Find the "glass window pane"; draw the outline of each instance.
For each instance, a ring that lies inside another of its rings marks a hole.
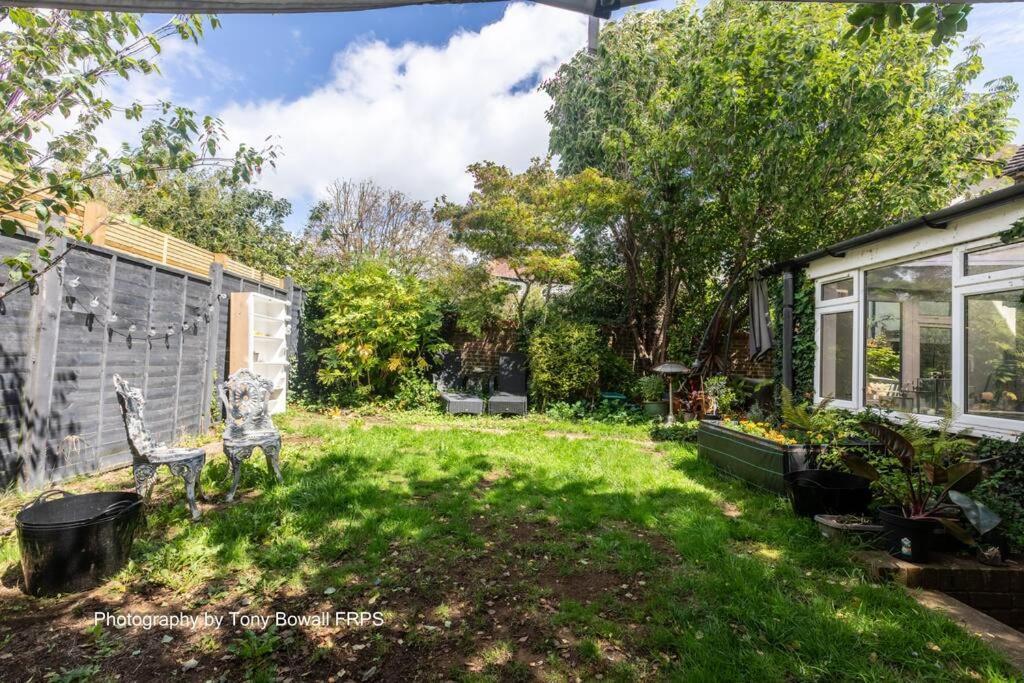
[[[965,275],[974,275],[1015,268],[1024,267],[1024,242],[1006,245],[1001,245],[968,253],[964,255]]]
[[[835,313],[821,315],[821,346],[820,353],[821,363],[819,383],[821,397],[831,397],[838,400],[852,400],[853,360],[853,311]]]
[[[931,415],[941,414],[949,403],[952,381],[952,341],[951,320],[952,256],[948,253],[867,271],[865,275],[866,322],[865,367],[865,404],[907,412]]]
[[[821,300],[827,300],[845,298],[853,295],[853,277],[823,284],[821,288]]]
[[[966,404],[968,413],[1020,420],[1024,418],[1024,374],[1021,367],[1024,350],[1024,290],[1013,290],[965,297]]]

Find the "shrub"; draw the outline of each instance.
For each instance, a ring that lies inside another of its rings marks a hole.
[[[700,424],[698,420],[689,420],[691,421],[679,422],[670,425],[662,424],[658,424],[651,428],[650,436],[652,440],[660,441],[688,442],[695,439],[697,430]]]
[[[547,323],[535,330],[529,341],[528,352],[531,377],[531,394],[543,410],[550,401],[583,400],[593,400],[597,392],[599,377],[599,366],[602,350],[595,326],[559,320]]]
[[[599,376],[599,385],[602,391],[612,391],[622,393],[628,396],[634,392],[636,379],[636,375],[629,362],[610,348],[605,347],[600,355]]]
[[[729,378],[723,375],[719,375],[710,378],[704,381],[703,390],[708,397],[714,399],[718,414],[725,414],[729,413],[737,401],[737,395],[735,389],[729,386]]]
[[[640,378],[637,382],[637,389],[643,401],[648,402],[654,402],[663,400],[663,395],[665,391],[665,382],[661,376],[652,374]]]
[[[550,418],[558,420],[590,422],[619,425],[628,424],[639,424],[649,421],[650,418],[643,414],[637,407],[612,401],[602,401],[595,406],[582,401],[572,403],[557,401],[548,404],[546,414]]]
[[[1003,522],[1000,528],[1016,553],[1024,553],[1024,434],[1015,442],[1008,442],[994,439],[983,439],[978,443],[976,455],[979,459],[998,458],[995,462],[992,474],[980,483],[975,490],[975,497],[1002,516]]]
[[[427,367],[425,358],[449,347],[439,336],[441,325],[441,304],[425,284],[413,276],[396,273],[382,261],[366,260],[339,274],[324,275],[313,287],[309,297],[315,300],[316,318],[308,322],[310,358],[316,364],[316,383],[327,392],[347,395],[351,392],[363,399],[392,394],[402,374]]]
[[[398,381],[397,387],[394,398],[394,406],[402,410],[437,410],[439,406],[439,392],[432,382],[419,370],[414,370],[402,374]]]

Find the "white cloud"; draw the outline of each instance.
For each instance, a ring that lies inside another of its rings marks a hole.
[[[443,47],[409,43],[393,47],[376,40],[357,42],[335,55],[328,83],[294,101],[262,100],[230,104],[221,113],[233,141],[258,141],[275,134],[283,152],[277,168],[265,171],[261,184],[301,205],[316,197],[335,178],[371,178],[428,202],[440,194],[463,199],[472,187],[464,167],[485,158],[522,170],[533,156],[546,154],[549,128],[543,116],[550,99],[535,86],[586,43],[586,18],[566,11],[520,3],[509,5],[502,19],[477,31],[455,33]]]

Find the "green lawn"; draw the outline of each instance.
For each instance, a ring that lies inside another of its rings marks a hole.
[[[13,586],[18,552],[11,536],[0,547],[4,584],[0,609],[0,663],[40,680],[48,673],[134,680],[174,669],[197,680],[273,680],[406,680],[410,678],[488,680],[624,680],[670,678],[688,680],[1012,680],[1014,672],[984,645],[944,619],[924,611],[898,589],[870,584],[848,558],[849,550],[825,544],[811,523],[793,518],[784,500],[759,494],[718,476],[687,446],[652,444],[641,429],[557,424],[534,416],[524,420],[452,419],[416,415],[348,422],[295,414],[281,421],[285,425],[284,486],[270,486],[263,461],[254,458],[246,465],[239,503],[206,507],[202,523],[188,523],[179,484],[163,474],[146,528],[136,542],[132,564],[107,587],[82,596],[43,600],[22,597]],[[315,614],[325,610],[381,611],[384,624],[359,627],[205,628],[168,632],[89,627],[96,609],[125,612]],[[217,455],[207,467],[204,485],[209,494],[222,497],[228,479],[225,459]],[[125,486],[129,476],[123,472],[102,478],[104,486]],[[75,488],[96,488],[87,479]]]

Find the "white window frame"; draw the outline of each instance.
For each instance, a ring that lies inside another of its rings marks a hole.
[[[1011,279],[1024,278],[1024,266],[1017,268],[1011,268],[968,276],[966,272],[965,256],[969,253],[996,246],[1005,246],[998,237],[991,237],[964,245],[954,250],[955,261],[954,266],[954,286],[963,286],[975,284],[980,284]]]
[[[1024,267],[966,276],[964,258],[967,253],[983,248],[1002,244],[996,235],[957,245],[950,245],[917,253],[905,254],[848,271],[830,274],[815,281],[815,338],[814,399],[817,404],[824,399],[820,394],[822,314],[852,311],[854,328],[853,401],[833,400],[832,405],[849,410],[859,410],[865,407],[864,394],[864,365],[866,325],[865,271],[947,253],[952,257],[951,307],[952,343],[952,402],[955,414],[954,429],[967,432],[974,436],[989,436],[1012,439],[1024,432],[1024,421],[968,414],[965,410],[966,367],[965,340],[965,298],[971,295],[1024,288]],[[841,299],[821,300],[822,285],[851,277],[854,283],[853,295]],[[941,415],[936,416],[888,410],[869,406],[900,422],[912,417],[922,426],[936,426],[942,419]]]
[[[850,271],[834,275],[815,283],[816,306],[815,311],[815,354],[814,377],[814,400],[817,404],[826,398],[821,395],[821,354],[822,316],[834,313],[853,312],[853,331],[852,400],[841,400],[831,397],[833,406],[853,410],[859,409],[858,403],[862,401],[863,381],[863,315],[860,294],[862,290],[863,274],[859,271]],[[852,278],[854,295],[837,299],[821,300],[822,285],[841,280]]]
[[[849,272],[833,275],[815,282],[815,300],[816,308],[828,307],[852,303],[856,303],[859,298],[860,290],[859,273],[856,271],[849,271]],[[853,284],[852,288],[853,292],[850,296],[826,300],[822,298],[822,292],[825,285],[852,278]]]

